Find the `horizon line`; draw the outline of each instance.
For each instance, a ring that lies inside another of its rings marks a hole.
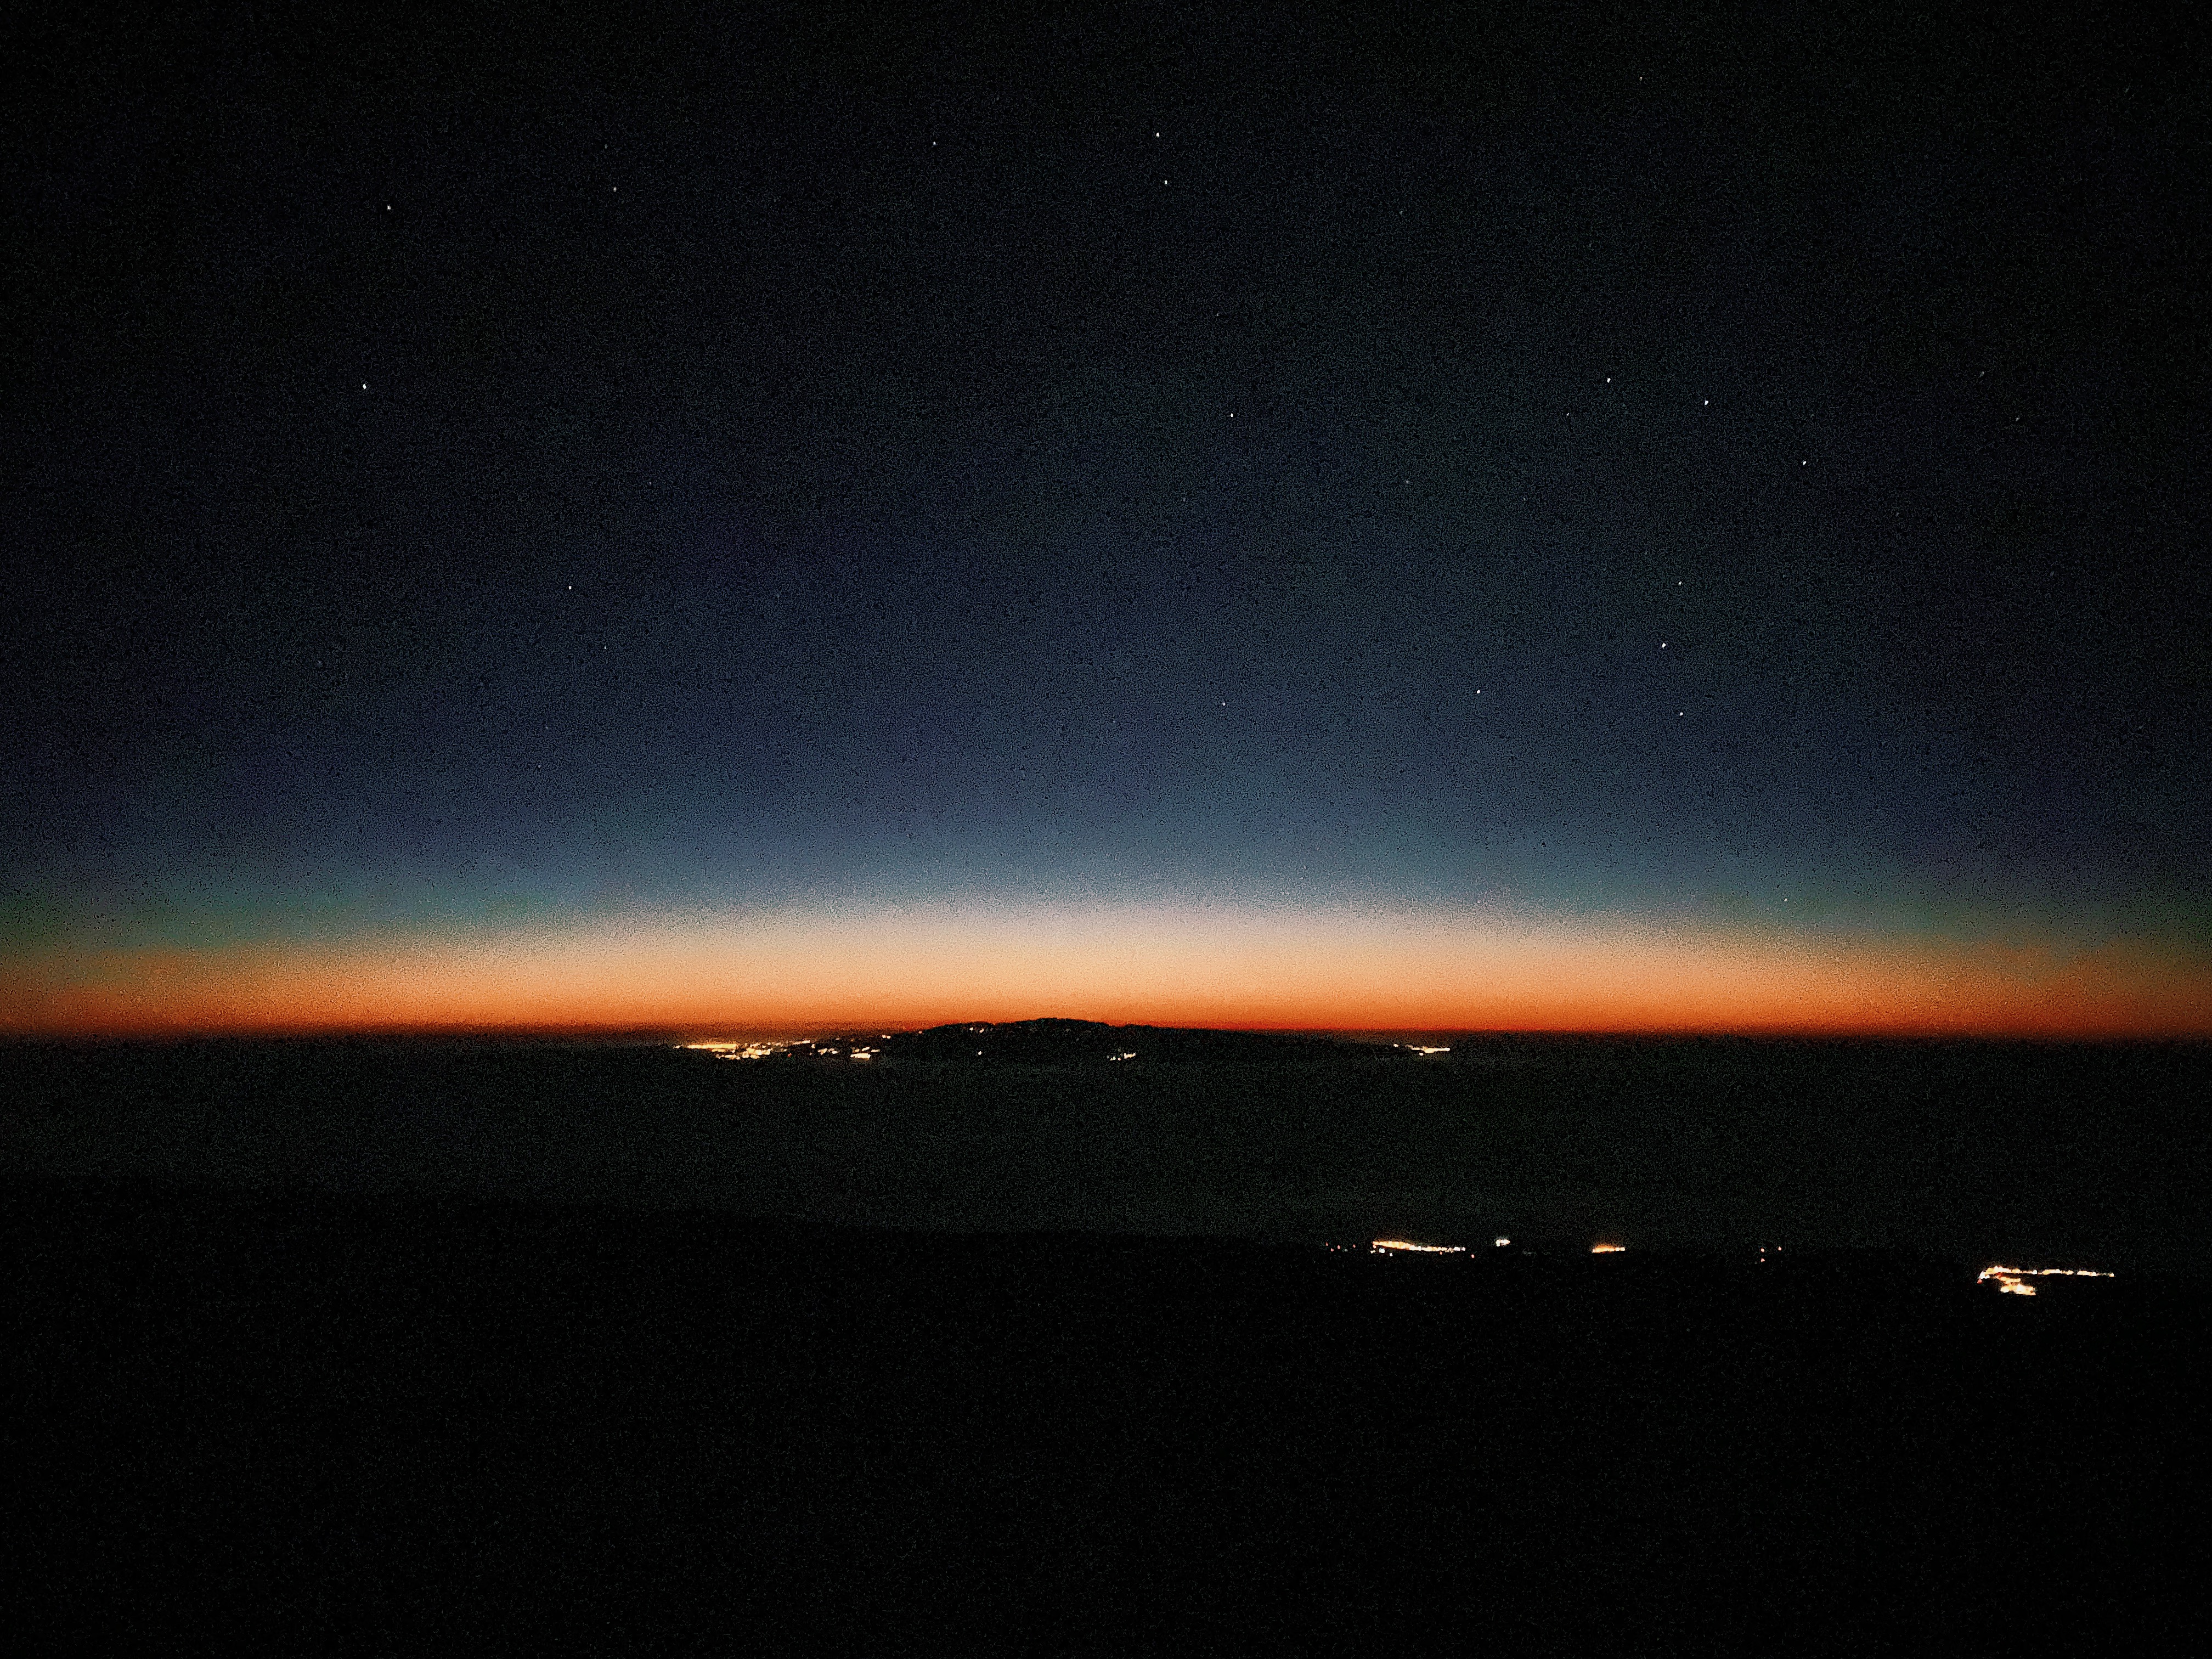
[[[0,1027],[0,1043],[379,1038],[633,1041],[671,1043],[720,1040],[799,1041],[860,1035],[906,1036],[962,1025],[1001,1027],[1051,1019],[1103,1027],[1359,1041],[1421,1036],[1469,1041],[1499,1038],[1617,1040],[1948,1042],[2069,1044],[2212,1043],[2212,1034],[2201,1031],[1991,1026],[1982,1030],[1942,1025],[1821,1024],[1498,1025],[1314,1025],[1230,1022],[1187,1024],[1052,1014],[997,1019],[854,1020],[651,1024],[623,1022],[312,1022],[95,1024]]]

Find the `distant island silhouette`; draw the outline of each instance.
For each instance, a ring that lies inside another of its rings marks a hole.
[[[878,1040],[880,1062],[1063,1066],[1127,1063],[1185,1065],[1412,1060],[1414,1051],[1397,1045],[1314,1036],[1110,1024],[1070,1018],[1042,1018],[1002,1023],[975,1022],[941,1025]]]

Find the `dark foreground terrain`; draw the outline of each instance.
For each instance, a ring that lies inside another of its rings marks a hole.
[[[1387,1652],[1439,1638],[1472,1651],[2145,1651],[2182,1643],[2200,1604],[2171,1547],[2197,1513],[2204,1297],[2190,1282],[2135,1277],[2003,1297],[1952,1267],[1886,1255],[1396,1257],[1247,1243],[1048,1235],[969,1237],[810,1228],[697,1212],[19,1184],[4,1192],[9,1625],[40,1652],[127,1626],[132,1651]]]
[[[2208,1069],[2203,1048],[1480,1041],[1445,1058],[1054,1024],[893,1046],[884,1060],[723,1061],[659,1045],[332,1042],[25,1045],[0,1049],[0,1272],[4,1272],[6,1627],[43,1652],[124,1626],[126,1651],[1058,1653],[1503,1651],[2151,1651],[2182,1642],[2201,1602],[2174,1546],[2201,1517]],[[1975,1270],[2021,1258],[2120,1272],[2001,1296]],[[1320,1247],[1393,1236],[1475,1243],[1472,1255],[1388,1258]]]
[[[1890,1248],[1970,1267],[2022,1257],[2096,1267],[2212,1273],[2203,1198],[2212,1188],[2212,1046],[1479,1038],[1437,1058],[1238,1034],[1025,1026],[920,1034],[870,1061],[721,1061],[668,1044],[339,1041],[0,1045],[0,1180],[416,1196],[514,1203],[694,1208],[815,1224],[947,1231],[1083,1231],[1304,1240],[1389,1236],[1544,1238],[1706,1250],[1763,1245]]]

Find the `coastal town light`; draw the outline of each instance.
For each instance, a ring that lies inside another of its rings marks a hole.
[[[2051,1267],[2027,1268],[1992,1265],[1978,1275],[1977,1284],[1995,1279],[2001,1292],[2031,1297],[2038,1293],[2035,1286],[2025,1281],[2031,1278],[2053,1276],[2111,1279],[2115,1275],[2108,1272]]]

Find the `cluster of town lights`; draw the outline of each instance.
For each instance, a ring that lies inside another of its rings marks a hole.
[[[2087,1270],[2050,1267],[2033,1268],[1992,1266],[1984,1269],[1978,1278],[1978,1283],[1996,1279],[2001,1292],[2031,1297],[2037,1294],[2036,1288],[2025,1281],[2034,1277],[2055,1276],[2111,1279],[2113,1273]]]
[[[720,1060],[763,1059],[780,1052],[785,1045],[756,1042],[744,1043],[726,1042],[701,1042],[682,1045],[685,1049],[706,1052]]]
[[[765,1060],[797,1050],[810,1053],[824,1053],[860,1061],[872,1060],[878,1050],[872,1048],[818,1045],[810,1041],[787,1042],[706,1041],[679,1044],[684,1050],[704,1052],[719,1060]]]

